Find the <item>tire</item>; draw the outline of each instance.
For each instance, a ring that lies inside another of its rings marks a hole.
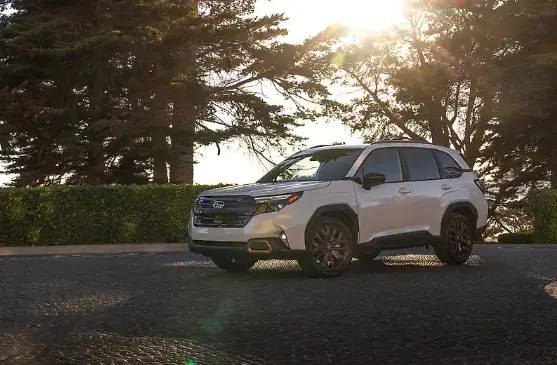
[[[238,259],[240,258],[222,257],[212,257],[211,259],[218,268],[225,271],[232,272],[244,272],[250,269],[256,264],[258,260],[246,258]]]
[[[447,222],[442,228],[442,240],[440,244],[434,247],[436,255],[441,262],[450,265],[459,265],[465,263],[470,257],[473,247],[475,234],[471,222],[464,216],[457,213],[452,213],[447,220]]]
[[[354,253],[354,240],[351,232],[346,225],[337,219],[326,217],[319,217],[307,227],[306,234],[306,251],[303,257],[297,260],[305,274],[311,277],[322,278],[328,278],[338,276],[344,272],[352,260]]]

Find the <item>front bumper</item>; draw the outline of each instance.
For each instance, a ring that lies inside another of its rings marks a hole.
[[[224,257],[249,257],[260,260],[278,259],[287,260],[296,259],[300,257],[304,254],[305,250],[292,250],[285,245],[279,238],[258,238],[243,242],[221,241],[207,241],[193,240],[189,239],[189,248],[190,252],[200,254],[209,257],[219,256]]]
[[[271,237],[271,240],[276,240],[283,232],[287,237],[289,248],[293,250],[305,250],[305,227],[307,223],[307,217],[301,216],[304,212],[298,209],[293,209],[292,206],[288,206],[276,213],[270,213],[253,216],[245,227],[240,228],[224,227],[201,227],[193,225],[193,215],[189,217],[188,232],[195,245],[195,242],[214,242],[218,243],[217,247],[222,247],[226,242],[235,243],[240,243],[245,247],[252,239],[263,239]],[[210,244],[199,244],[199,245],[212,247],[216,245]],[[235,244],[233,249],[237,249],[238,244]]]

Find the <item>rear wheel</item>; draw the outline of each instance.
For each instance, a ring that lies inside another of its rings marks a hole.
[[[442,242],[435,248],[435,252],[440,261],[446,264],[453,265],[457,265],[465,263],[471,255],[475,236],[472,227],[472,225],[466,217],[457,213],[453,213],[447,221],[448,223],[443,227],[442,238]]]
[[[247,258],[241,258],[243,259],[238,258],[226,257],[211,257],[212,260],[219,269],[230,272],[244,272],[252,268],[256,264],[258,260],[251,259]]]
[[[347,267],[350,263],[353,257],[354,248],[354,242],[351,232],[346,225],[337,219],[326,217],[320,217],[308,227],[306,234],[306,253],[304,257],[298,260],[298,262],[306,274],[313,277],[332,277],[340,275]]]

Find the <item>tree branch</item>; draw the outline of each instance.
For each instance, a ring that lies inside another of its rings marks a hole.
[[[404,122],[400,121],[378,96],[376,91],[371,90],[358,75],[353,72],[348,68],[344,68],[345,72],[355,79],[358,84],[369,94],[378,105],[381,109],[384,114],[389,118],[390,122],[399,128],[412,139],[416,140],[425,141],[423,137],[414,132],[404,125]]]

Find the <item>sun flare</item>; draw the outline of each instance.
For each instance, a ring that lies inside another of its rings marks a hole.
[[[400,21],[403,16],[404,6],[404,0],[354,0],[332,1],[323,0],[315,10],[315,14],[311,17],[312,21],[318,22],[335,23],[340,23],[356,29],[367,30],[380,30],[388,27]]]

